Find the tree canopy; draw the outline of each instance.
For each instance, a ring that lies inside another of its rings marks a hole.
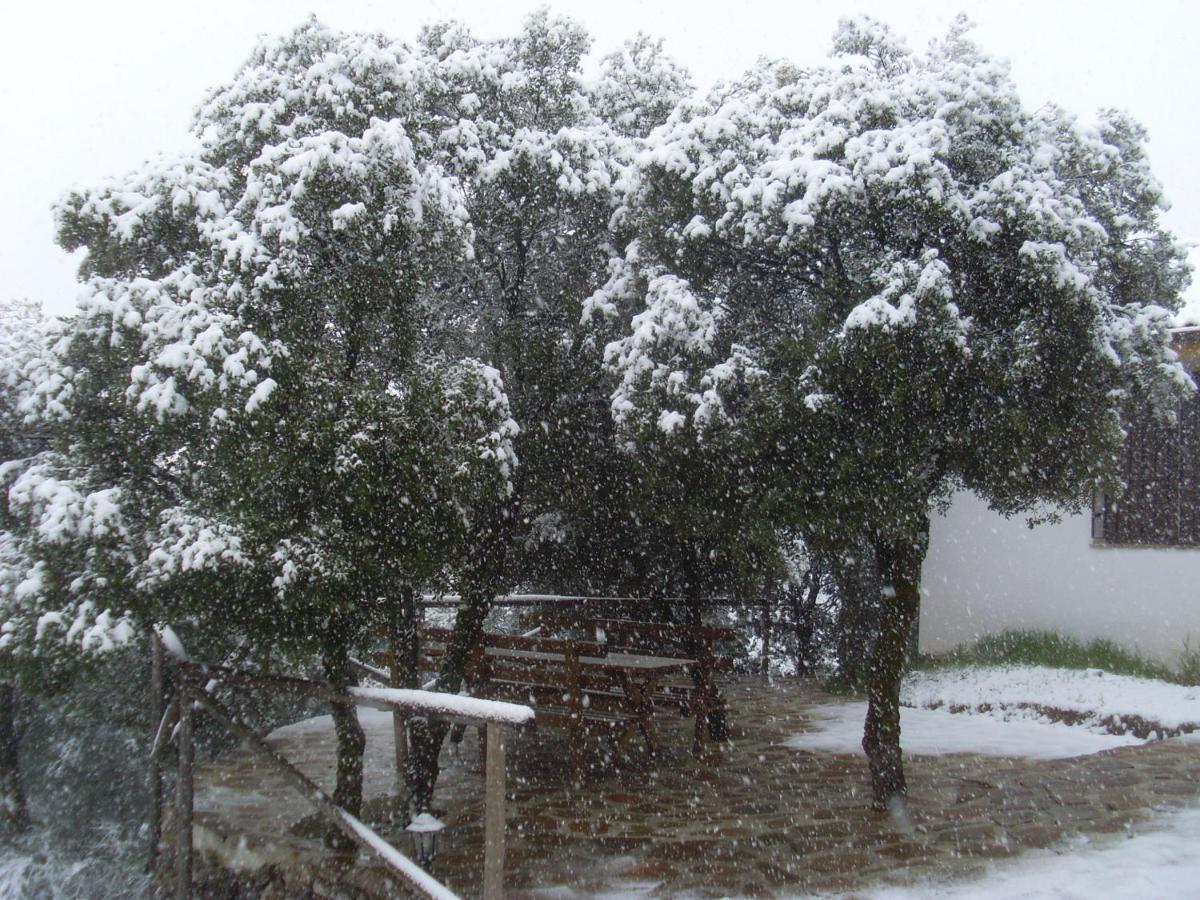
[[[606,286],[584,311],[629,327],[605,351],[617,381],[611,415],[653,452],[669,440],[685,455],[706,443],[716,454],[733,433],[743,448],[741,477],[759,480],[755,494],[778,527],[795,529],[812,541],[843,544],[864,537],[875,545],[889,585],[907,587],[905,618],[890,618],[880,648],[903,646],[913,617],[929,511],[957,488],[970,488],[1004,514],[1083,507],[1099,483],[1113,480],[1129,409],[1160,403],[1191,384],[1166,344],[1170,317],[1188,276],[1182,249],[1157,219],[1164,200],[1143,153],[1144,133],[1125,116],[1107,111],[1092,128],[1057,107],[1024,110],[1004,64],[987,57],[969,41],[961,19],[947,36],[919,55],[872,19],[842,23],[830,66],[804,68],[769,61],[695,105],[681,107],[641,147],[618,220],[628,240]],[[899,660],[880,650],[872,678],[898,688]],[[877,799],[903,791],[902,779],[877,788]],[[888,728],[899,731],[893,695]]]
[[[322,657],[331,680],[345,682],[349,647],[424,589],[458,584],[469,601],[438,683],[453,691],[493,595],[513,584],[601,592],[684,592],[693,611],[720,586],[776,577],[797,537],[825,555],[869,545],[884,582],[884,625],[874,650],[867,740],[878,803],[903,796],[897,700],[901,652],[915,619],[929,511],[969,487],[1005,515],[1082,507],[1098,484],[1112,483],[1130,409],[1163,402],[1191,385],[1166,344],[1170,317],[1188,277],[1182,249],[1157,218],[1165,201],[1147,163],[1142,129],[1111,110],[1088,126],[1060,108],[1025,109],[1004,66],[972,45],[964,19],[922,53],[870,18],[842,23],[827,65],[766,61],[701,98],[658,43],[641,35],[584,76],[591,40],[578,25],[540,12],[514,37],[481,41],[457,23],[427,28],[412,45],[309,23],[262,43],[230,82],[211,91],[195,115],[195,149],[65,198],[58,211],[59,242],[85,251],[79,309],[4,377],[6,421],[38,429],[42,443],[8,450],[4,644],[11,649],[105,641],[129,622],[167,618]],[[424,749],[435,770],[440,733]],[[353,745],[352,712],[338,734]]]

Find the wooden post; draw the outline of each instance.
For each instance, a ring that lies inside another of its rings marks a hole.
[[[180,678],[179,696],[178,775],[176,789],[177,812],[176,893],[177,900],[187,900],[191,897],[193,841],[193,719],[191,694],[185,682]]]
[[[503,896],[503,884],[505,857],[505,747],[503,726],[498,723],[492,722],[487,724],[488,742],[485,781],[485,838],[483,896],[486,900],[497,900]]]
[[[13,681],[0,680],[0,831],[9,836],[25,831],[30,825],[27,805],[20,778],[19,733],[16,725],[17,691]]]
[[[149,781],[150,805],[148,871],[154,874],[159,860],[159,846],[161,838],[163,789],[161,761],[157,746],[153,746],[150,755]],[[150,637],[151,648],[150,713],[153,728],[160,729],[163,717],[164,682],[163,675],[163,650],[157,634],[152,631]],[[159,734],[155,731],[153,740],[157,743]]]
[[[585,736],[582,706],[582,691],[579,664],[579,651],[574,641],[567,641],[564,649],[565,663],[568,677],[567,696],[567,706],[569,718],[569,752],[572,775],[572,789],[577,788],[582,784],[586,759],[585,750]]]

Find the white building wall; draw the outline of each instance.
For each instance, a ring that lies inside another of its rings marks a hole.
[[[923,571],[923,598],[920,622],[920,646],[923,651],[938,652],[1007,629],[1046,629],[1086,639],[1105,638],[1150,657],[1174,665],[1187,637],[1193,649],[1200,648],[1200,549],[1148,549],[1092,545],[1090,515],[1072,516],[1057,524],[1028,528],[1023,517],[1007,519],[993,512],[973,493],[958,494],[946,516],[935,516],[931,524],[930,547]]]

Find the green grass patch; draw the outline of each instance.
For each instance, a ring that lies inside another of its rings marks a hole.
[[[923,655],[917,668],[933,669],[971,665],[992,665],[1001,664],[1032,665],[1072,669],[1096,668],[1113,673],[1183,683],[1188,673],[1176,673],[1164,666],[1153,662],[1108,640],[1099,639],[1086,642],[1049,631],[1013,631],[988,636],[971,645],[963,645],[948,653],[935,656]]]

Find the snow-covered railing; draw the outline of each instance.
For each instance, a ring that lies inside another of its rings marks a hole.
[[[525,705],[425,690],[376,687],[350,687],[346,691],[356,704],[384,710],[399,709],[409,715],[417,715],[474,725],[501,724],[520,726],[533,724],[535,712]]]
[[[211,717],[270,764],[294,788],[309,800],[326,821],[382,863],[389,872],[422,894],[432,898],[454,898],[454,894],[360,820],[335,803],[331,797],[233,714],[214,694],[215,686],[237,684],[288,690],[331,702],[341,702],[486,728],[488,751],[485,766],[485,833],[483,895],[486,899],[502,897],[505,847],[505,757],[504,728],[533,724],[535,711],[524,705],[411,689],[352,687],[344,692],[324,683],[297,678],[253,673],[222,666],[203,665],[189,660],[180,641],[169,628],[159,628],[153,640],[153,693],[159,708],[155,711],[159,724],[151,752],[152,821],[152,862],[156,860],[161,829],[162,781],[162,755],[173,731],[178,741],[178,765],[176,799],[178,819],[175,880],[176,898],[186,900],[191,896],[192,870],[193,773],[192,716],[194,707],[203,708]],[[168,709],[162,710],[164,661],[173,665],[178,673],[178,692]]]
[[[665,603],[688,602],[682,597],[666,597],[656,598],[634,597],[567,595],[535,593],[510,593],[496,596],[490,605],[498,607],[555,606],[571,606],[591,604],[599,605],[622,604],[640,609],[651,603]],[[457,594],[445,594],[425,593],[420,595],[420,606],[427,608],[454,608],[462,605],[462,596]],[[709,603],[739,605],[742,601],[722,596],[708,597]]]

